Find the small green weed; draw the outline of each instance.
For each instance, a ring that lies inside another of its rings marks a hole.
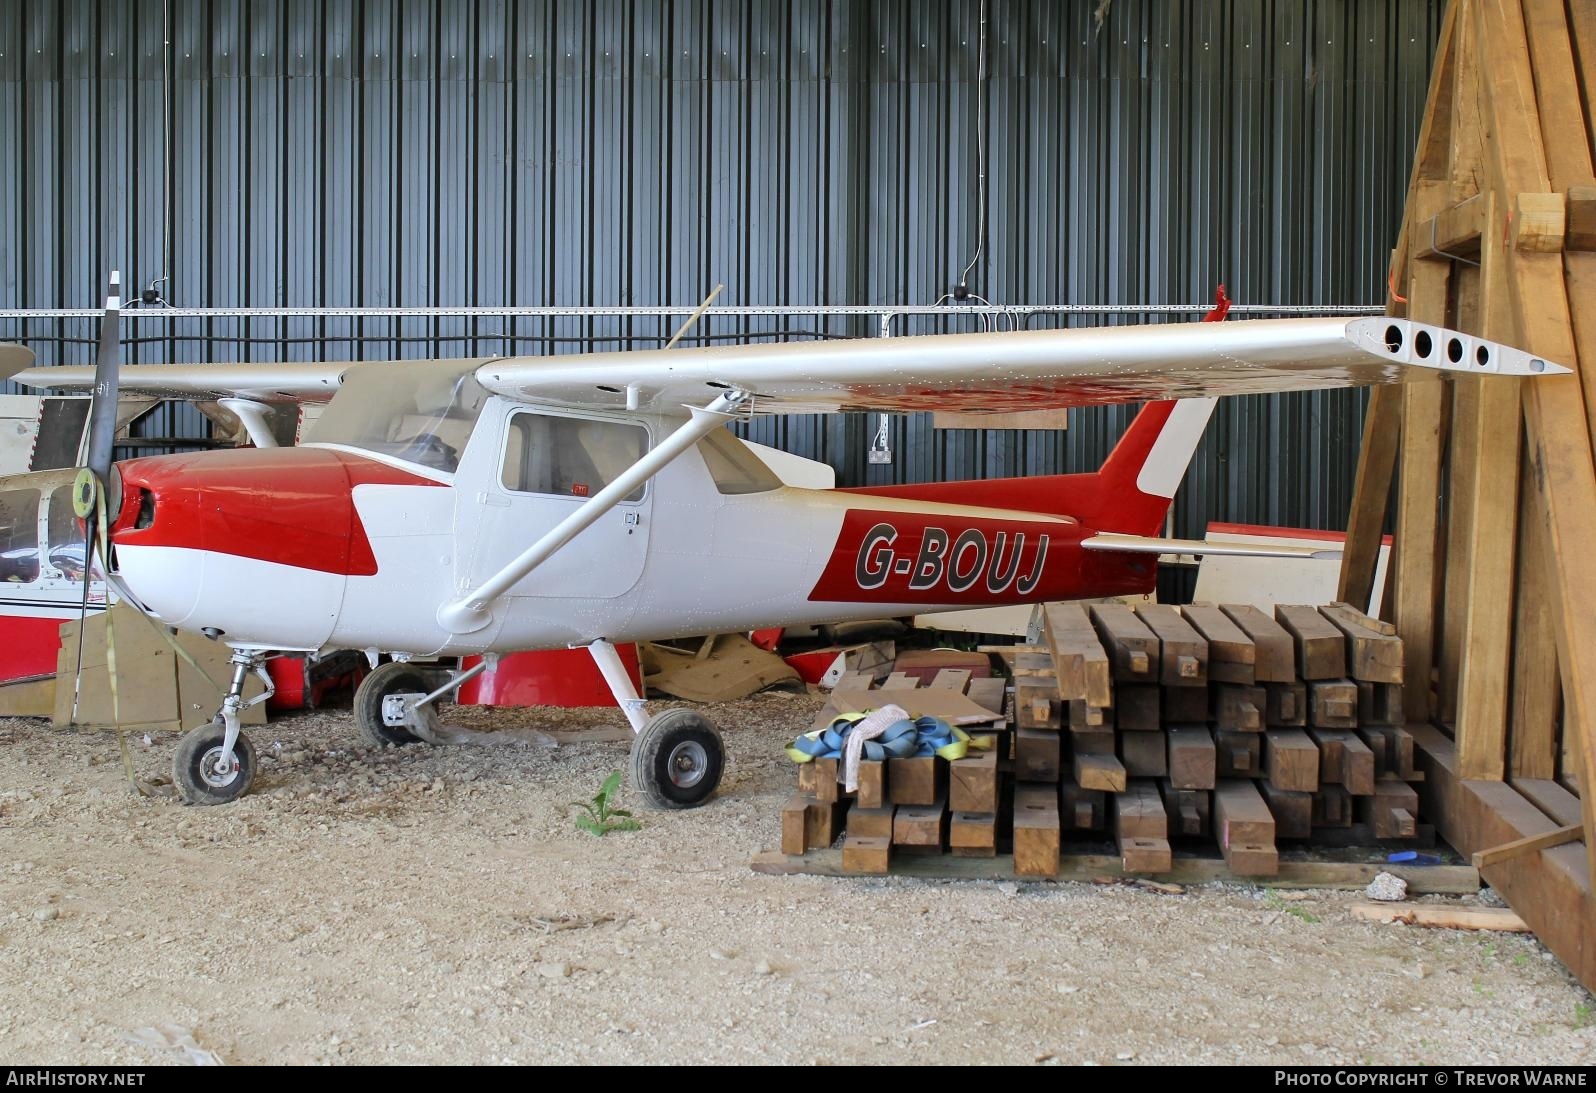
[[[1596,1016],[1590,1003],[1576,1002],[1574,1008],[1573,1028],[1581,1029],[1591,1025]]]
[[[590,802],[571,802],[585,811],[576,817],[576,825],[579,829],[601,837],[613,831],[636,831],[641,829],[641,823],[633,817],[630,811],[613,807],[613,802],[622,781],[622,773],[616,770],[605,781]]]

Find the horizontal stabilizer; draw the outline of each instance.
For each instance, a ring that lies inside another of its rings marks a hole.
[[[1126,553],[1181,554],[1271,558],[1338,559],[1343,555],[1339,547],[1315,547],[1149,537],[1122,534],[1102,533],[1083,539],[1082,549]]]

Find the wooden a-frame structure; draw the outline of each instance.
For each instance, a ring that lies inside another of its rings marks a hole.
[[[1424,806],[1448,841],[1464,853],[1479,854],[1483,874],[1586,986],[1596,990],[1596,799],[1596,467],[1593,463],[1596,381],[1596,3],[1574,0],[1451,0],[1444,19],[1400,237],[1391,262],[1389,312],[1511,344],[1576,369],[1575,375],[1533,380],[1475,379],[1377,388],[1369,405],[1341,580],[1341,599],[1367,604],[1382,530],[1395,484],[1395,550],[1384,609],[1406,641],[1405,712],[1425,756]]]

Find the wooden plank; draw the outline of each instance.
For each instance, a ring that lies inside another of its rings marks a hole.
[[[1284,683],[1271,683],[1264,684],[1266,693],[1265,721],[1267,726],[1285,728],[1306,726],[1308,722],[1308,705],[1306,685],[1300,682]]]
[[[1070,729],[1069,738],[1072,754],[1080,754],[1102,756],[1112,756],[1116,754],[1116,735],[1111,727],[1095,729]]]
[[[891,839],[878,836],[865,836],[850,834],[844,838],[842,848],[838,856],[838,875],[886,875],[890,870]],[[816,853],[830,853],[823,851]]]
[[[888,759],[887,784],[888,795],[892,804],[902,806],[923,806],[932,804],[943,798],[947,762],[935,756],[916,756]]]
[[[1056,786],[1036,785],[1021,782],[1015,786],[1013,826],[1013,870],[1016,875],[1025,876],[1052,877],[1058,873],[1060,860],[1060,826]]]
[[[1512,858],[1481,870],[1481,875],[1526,921],[1538,937],[1588,989],[1596,989],[1596,899],[1592,896],[1590,868],[1582,847],[1572,844]],[[1432,819],[1449,844],[1466,855],[1562,827],[1506,783],[1461,780],[1457,775],[1457,758],[1454,743],[1431,725],[1413,724],[1408,727],[1418,746],[1420,766],[1427,778],[1420,787],[1421,811]]]
[[[1126,789],[1127,779],[1125,768],[1119,760],[1112,755],[1084,754],[1078,752],[1073,755],[1072,765],[1075,782],[1084,789],[1120,793]]]
[[[1006,684],[1001,677],[987,677],[989,678],[972,679],[966,693],[969,698],[980,706],[994,713],[1003,714]]]
[[[1358,723],[1365,726],[1399,726],[1405,723],[1404,685],[1360,682],[1357,686],[1358,692]]]
[[[1452,388],[1446,455],[1446,513],[1443,585],[1436,640],[1438,663],[1436,714],[1447,725],[1455,722],[1463,653],[1463,628],[1466,615],[1470,563],[1469,547],[1470,507],[1474,499],[1478,457],[1468,440],[1477,434],[1478,396],[1482,380],[1471,377],[1462,377],[1448,386]],[[1459,275],[1459,280],[1470,279],[1479,290],[1478,270]]]
[[[1186,621],[1175,607],[1164,605],[1143,605],[1136,609],[1137,616],[1160,640],[1160,682],[1166,687],[1205,687],[1209,680],[1208,669],[1209,653],[1207,640]]]
[[[1252,782],[1239,779],[1231,779],[1219,782],[1214,792],[1213,819],[1216,837],[1226,861],[1235,873],[1246,876],[1275,874],[1278,870],[1278,855],[1275,845],[1275,824],[1273,816]]]
[[[837,802],[842,796],[842,787],[838,780],[838,758],[818,758],[805,765],[813,768],[811,784],[808,788],[817,801],[824,803]]]
[[[1404,649],[1395,627],[1369,616],[1345,603],[1336,603],[1320,607],[1320,614],[1346,636],[1350,676],[1355,680],[1386,684],[1402,684],[1404,669]]]
[[[1480,384],[1473,434],[1464,438],[1477,461],[1465,533],[1469,557],[1455,729],[1464,778],[1504,779],[1507,761],[1508,683],[1511,655],[1520,454],[1521,401],[1520,380],[1471,378],[1462,382]],[[1490,232],[1482,245],[1483,336],[1500,340],[1515,339],[1517,333],[1504,280],[1509,276],[1500,232]],[[1491,208],[1500,208],[1493,196]]]
[[[1310,735],[1319,746],[1321,761],[1319,778],[1321,782],[1340,785],[1354,796],[1366,796],[1375,792],[1373,753],[1352,731],[1314,728],[1310,730]]]
[[[1059,779],[1061,768],[1061,738],[1059,732],[1031,729],[1016,729],[1014,733],[1016,776],[1023,781],[1056,783]]]
[[[1165,687],[1160,689],[1161,703],[1161,717],[1164,724],[1205,722],[1210,718],[1209,696],[1206,688],[1180,687]]]
[[[1155,683],[1160,679],[1160,654],[1158,638],[1136,615],[1130,607],[1119,604],[1098,604],[1090,606],[1090,615],[1104,644],[1108,647],[1112,661],[1114,680],[1122,682]]]
[[[1118,734],[1117,743],[1119,756],[1129,777],[1164,777],[1168,771],[1168,761],[1166,741],[1162,733],[1133,732]]]
[[[856,797],[859,806],[868,809],[882,808],[891,803],[887,785],[887,774],[888,770],[886,761],[861,759],[858,770],[858,778]]]
[[[1390,872],[1407,880],[1410,894],[1471,895],[1479,891],[1479,872],[1466,865],[1408,867],[1380,862],[1331,861],[1281,856],[1278,873],[1269,877],[1247,877],[1247,883],[1262,887],[1284,889],[1362,890],[1379,872]],[[892,874],[918,879],[977,881],[1028,879],[1075,883],[1127,876],[1118,855],[1072,854],[1062,857],[1057,873],[1040,878],[1017,873],[1013,856],[1001,854],[991,858],[917,857],[893,860]],[[750,860],[751,871],[764,875],[844,876],[841,850],[814,851],[797,858],[770,851],[757,854]],[[1235,877],[1221,858],[1181,856],[1174,858],[1170,872],[1154,878],[1167,883],[1189,886],[1234,881]]]
[[[1116,724],[1120,730],[1129,732],[1156,731],[1161,728],[1161,690],[1157,685],[1137,684],[1117,684],[1114,689]]]
[[[1345,641],[1340,631],[1311,606],[1289,605],[1276,605],[1275,618],[1291,635],[1294,642],[1298,674],[1303,680],[1310,681],[1342,678],[1347,675]]]
[[[1169,777],[1175,788],[1209,790],[1214,788],[1216,775],[1216,756],[1213,738],[1205,726],[1171,726],[1167,731]]]
[[[903,672],[892,672],[882,684],[880,690],[888,691],[912,690],[917,688],[919,681],[916,677]]]
[[[1262,749],[1262,734],[1254,732],[1238,732],[1219,730],[1214,733],[1216,760],[1216,777],[1220,779],[1238,777],[1253,778],[1260,777],[1263,772]]]
[[[1371,391],[1366,412],[1337,592],[1337,599],[1367,607],[1371,601],[1395,467],[1400,435],[1401,385],[1379,385]]]
[[[1359,701],[1357,686],[1349,680],[1320,680],[1309,684],[1309,724],[1316,727],[1329,728],[1356,728]]]
[[[1097,831],[1106,829],[1109,817],[1109,795],[1101,791],[1085,789],[1070,779],[1062,779],[1059,786],[1061,826],[1065,829],[1087,831]]]
[[[946,846],[948,815],[945,801],[939,800],[933,804],[925,805],[898,806],[894,811],[891,844],[897,849],[915,853],[941,853]]]
[[[1532,487],[1521,490],[1518,524],[1520,543],[1517,559],[1515,615],[1513,624],[1512,685],[1509,718],[1509,769],[1514,779],[1554,779],[1558,764],[1558,718],[1561,703],[1556,640],[1548,597],[1551,593],[1544,523],[1539,514],[1539,501]],[[1530,472],[1521,467],[1526,482]]]
[[[1313,825],[1315,829],[1332,828],[1348,828],[1352,826],[1353,816],[1352,797],[1343,786],[1324,783],[1322,776],[1319,790],[1313,794]]]
[[[1172,834],[1187,837],[1202,837],[1209,833],[1211,819],[1211,793],[1205,790],[1178,788],[1166,777],[1159,784]]]
[[[1376,780],[1373,795],[1357,798],[1357,808],[1360,821],[1371,825],[1377,839],[1409,839],[1415,836],[1417,827],[1418,799],[1416,791],[1407,783],[1391,775]]]
[[[1564,245],[1568,251],[1587,251],[1596,250],[1596,185],[1571,186],[1567,192],[1567,232]]]
[[[1017,679],[1015,687],[1015,723],[1018,728],[1025,729],[1058,731],[1062,726],[1062,711],[1056,691],[1052,685],[1039,680]]]
[[[1093,706],[1104,707],[1112,704],[1112,672],[1110,659],[1085,608],[1081,605],[1053,603],[1043,606],[1043,626],[1047,643],[1053,657],[1060,698],[1064,700],[1082,700]]]
[[[1312,823],[1314,798],[1312,793],[1284,790],[1265,782],[1260,784],[1259,788],[1275,820],[1277,839],[1306,839],[1312,836]]]
[[[1553,779],[1514,779],[1513,788],[1554,821],[1562,826],[1581,822],[1581,803],[1579,798]]]
[[[1580,823],[1572,823],[1545,833],[1528,836],[1481,851],[1477,851],[1471,855],[1471,864],[1480,869],[1506,861],[1519,855],[1557,847],[1582,839],[1583,829]]]
[[[971,681],[971,672],[967,669],[957,669],[946,668],[937,670],[929,686],[934,689],[952,690],[963,694]]]
[[[795,794],[787,799],[781,810],[780,845],[782,853],[792,855],[803,854],[808,848],[806,837],[806,809],[813,799],[805,795]]]
[[[997,818],[994,813],[952,812],[949,821],[948,843],[950,854],[963,857],[994,857],[998,851],[996,838]]]
[[[1311,793],[1319,788],[1320,754],[1318,746],[1305,731],[1293,729],[1273,729],[1266,732],[1265,761],[1269,783],[1278,790]]]
[[[805,811],[805,842],[808,847],[830,847],[842,829],[846,805],[842,801],[828,802],[812,800],[807,803]]]
[[[1463,908],[1440,904],[1405,904],[1358,902],[1348,908],[1355,919],[1382,924],[1398,923],[1436,928],[1504,932],[1530,932],[1530,928],[1516,912],[1505,908]]]
[[[1404,640],[1407,714],[1411,718],[1428,718],[1431,704],[1431,670],[1435,656],[1439,576],[1442,570],[1440,524],[1441,467],[1445,435],[1445,412],[1451,386],[1440,383],[1401,384],[1402,412],[1394,548],[1389,564],[1393,583],[1392,619]],[[1448,263],[1414,262],[1407,290],[1409,316],[1430,323],[1445,324],[1452,265]],[[1417,182],[1409,195],[1409,217],[1435,215],[1450,200],[1447,182]]]
[[[1066,717],[1068,725],[1071,729],[1112,729],[1114,725],[1114,709],[1091,706],[1083,700],[1069,701]]]
[[[845,823],[845,830],[848,835],[885,838],[890,841],[892,835],[895,807],[863,808],[856,803],[849,808]]]
[[[1265,727],[1265,717],[1268,704],[1266,689],[1262,686],[1251,686],[1228,684],[1216,684],[1212,689],[1213,720],[1216,727],[1220,730],[1242,732],[1262,732]]]
[[[1221,609],[1248,637],[1255,645],[1255,681],[1261,683],[1273,682],[1288,683],[1296,680],[1295,644],[1291,635],[1264,611],[1250,605],[1222,605]]]
[[[1154,783],[1140,781],[1129,783],[1126,792],[1114,797],[1116,841],[1126,873],[1166,873],[1172,867],[1173,859],[1168,837],[1167,820],[1158,789]]]
[[[997,750],[972,751],[966,757],[949,763],[949,807],[953,812],[992,813],[998,810],[999,790],[999,771]]]
[[[874,673],[866,671],[851,671],[843,674],[840,678],[834,689],[849,690],[870,690],[874,684]]]
[[[1220,608],[1211,604],[1192,604],[1182,608],[1186,618],[1193,628],[1207,640],[1209,653],[1208,673],[1211,681],[1247,685],[1255,683],[1256,650],[1252,639]],[[1396,385],[1384,385],[1376,390],[1397,390]]]
[[[1413,252],[1416,258],[1449,261],[1459,257],[1472,258],[1479,253],[1482,230],[1485,224],[1486,204],[1483,196],[1477,193],[1455,204],[1450,205],[1425,220],[1414,237]],[[1345,600],[1350,597],[1337,596]]]

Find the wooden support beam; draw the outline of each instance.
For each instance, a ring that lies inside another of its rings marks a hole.
[[[1372,389],[1364,420],[1359,457],[1336,598],[1367,610],[1370,604],[1384,530],[1401,431],[1402,385],[1381,385]]]
[[[1140,621],[1130,607],[1120,604],[1099,604],[1090,606],[1090,614],[1104,644],[1108,646],[1112,656],[1114,680],[1122,682],[1157,683],[1160,677],[1160,653],[1158,637]]]
[[[1254,644],[1255,681],[1259,683],[1273,682],[1290,683],[1296,680],[1294,643],[1291,635],[1264,611],[1249,605],[1223,605],[1221,609]]]
[[[1155,604],[1138,607],[1137,614],[1142,622],[1158,636],[1161,650],[1161,666],[1160,681],[1163,686],[1205,687],[1209,680],[1208,670],[1209,654],[1207,641],[1173,606]]]
[[[1400,467],[1393,557],[1390,562],[1394,592],[1391,616],[1405,642],[1405,663],[1410,667],[1405,701],[1409,718],[1428,719],[1431,715],[1431,673],[1436,651],[1436,621],[1442,541],[1439,530],[1444,409],[1450,385],[1439,383],[1413,383],[1401,385]],[[1407,287],[1409,316],[1425,322],[1445,323],[1451,267],[1434,263],[1416,263]],[[1411,215],[1422,216],[1447,201],[1446,183],[1420,182],[1410,199]]]
[[[1208,642],[1209,658],[1208,669],[1209,679],[1213,682],[1251,685],[1255,682],[1256,649],[1252,640],[1235,622],[1218,607],[1210,604],[1192,604],[1182,609],[1187,620]],[[1375,390],[1396,390],[1395,385],[1384,385]]]
[[[1043,606],[1043,617],[1046,642],[1051,651],[1060,699],[1068,701],[1085,701],[1088,705],[1101,708],[1112,705],[1112,677],[1110,660],[1084,607],[1076,604],[1053,603]]]
[[[1571,844],[1498,862],[1482,871],[1482,878],[1504,896],[1547,946],[1588,989],[1596,989],[1596,900],[1592,894],[1590,868],[1581,847]],[[1496,847],[1529,836],[1544,834],[1564,825],[1557,823],[1504,782],[1466,781],[1458,777],[1456,750],[1451,740],[1430,725],[1409,725],[1418,746],[1419,763],[1427,778],[1419,787],[1422,809],[1450,844],[1464,854]]]
[[[1558,760],[1558,718],[1561,697],[1558,675],[1558,653],[1548,596],[1551,592],[1544,524],[1539,510],[1540,502],[1533,488],[1521,489],[1518,519],[1519,548],[1517,558],[1509,730],[1509,769],[1514,779],[1550,779],[1556,776]],[[1533,480],[1523,466],[1520,474],[1525,483]]]
[[[1471,862],[1475,868],[1482,869],[1508,860],[1519,855],[1565,845],[1583,838],[1582,824],[1574,823],[1541,834],[1526,836],[1498,846],[1475,852],[1471,855]]]

